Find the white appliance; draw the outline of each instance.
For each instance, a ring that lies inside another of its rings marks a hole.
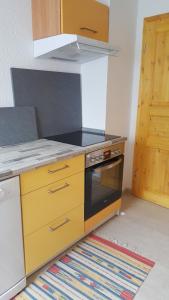
[[[24,267],[24,258],[23,249],[22,230],[21,213],[20,200],[20,196],[19,177],[15,177],[0,182],[0,300],[8,300],[15,296],[19,292],[26,286],[25,272]]]
[[[79,63],[83,63],[100,58],[106,56],[118,56],[120,49],[117,47],[113,47],[108,43],[72,34],[60,34],[58,35],[34,41],[34,57],[47,58],[63,60]]]

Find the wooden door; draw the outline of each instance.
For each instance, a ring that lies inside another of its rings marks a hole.
[[[140,95],[139,100],[135,149],[133,175],[133,194],[146,200],[149,200],[165,207],[169,208],[169,14],[166,14],[145,19],[144,26],[141,73],[140,90]]]

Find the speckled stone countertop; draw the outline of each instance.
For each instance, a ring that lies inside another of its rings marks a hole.
[[[27,143],[12,146],[0,147],[0,181],[10,177],[15,176],[32,169],[38,167],[58,161],[70,158],[81,154],[85,154],[95,150],[100,149],[104,147],[107,147],[120,142],[124,142],[127,138],[119,138],[102,143],[92,145],[85,147],[81,147],[43,139]]]
[[[40,140],[13,146],[0,147],[0,180],[5,177],[5,178],[17,175],[34,168],[47,164],[68,158],[84,153],[84,150],[80,147],[65,144],[58,142],[42,139]]]

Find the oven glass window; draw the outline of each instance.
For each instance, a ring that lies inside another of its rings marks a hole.
[[[123,155],[92,167],[88,168],[86,172],[86,194],[85,198],[86,212],[87,215],[93,215],[93,214],[121,197],[122,188],[123,166]]]
[[[103,200],[101,199],[107,199],[108,197],[116,192],[121,190],[121,171],[120,164],[123,160],[121,158],[116,161],[112,162],[114,161],[109,162],[102,166],[97,167],[93,169],[92,180],[92,200],[93,204],[94,204]]]

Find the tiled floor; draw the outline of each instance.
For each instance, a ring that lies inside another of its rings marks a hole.
[[[143,255],[155,261],[156,264],[135,298],[137,300],[169,300],[169,209],[162,208],[149,202],[137,199],[127,193],[123,198],[124,198],[122,211],[126,213],[111,220],[97,230],[96,233],[101,236],[110,240],[115,241],[122,245]]]

